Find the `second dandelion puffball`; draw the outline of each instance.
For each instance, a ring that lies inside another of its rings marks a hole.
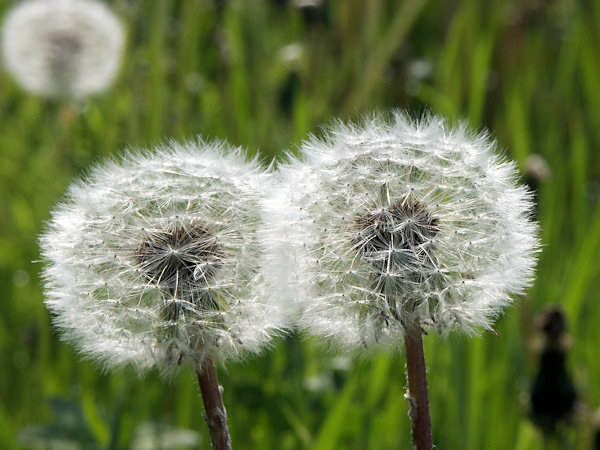
[[[153,367],[168,371],[189,360],[198,370],[207,356],[219,362],[260,351],[284,323],[283,309],[272,303],[260,270],[264,248],[259,237],[262,216],[260,203],[271,176],[255,161],[246,161],[239,150],[233,150],[223,143],[171,143],[154,152],[132,153],[119,162],[109,162],[92,169],[85,179],[72,185],[64,202],[54,210],[48,229],[41,239],[45,268],[46,303],[65,339],[71,341],[82,353],[109,368],[129,365],[141,372]]]
[[[491,328],[493,321],[511,300],[511,294],[520,294],[531,283],[538,247],[537,226],[530,218],[532,203],[530,191],[518,185],[515,164],[497,155],[497,144],[485,134],[473,134],[464,125],[452,126],[442,118],[434,117],[412,120],[399,112],[389,120],[376,115],[359,124],[336,123],[327,130],[323,138],[314,137],[301,145],[301,156],[280,167],[280,189],[271,194],[267,204],[271,209],[274,241],[272,249],[273,286],[280,286],[279,295],[295,299],[301,328],[343,346],[397,345],[406,331],[415,325],[444,334],[456,328],[469,333]],[[276,272],[281,260],[287,260],[295,269],[291,275]],[[289,290],[281,286],[282,278]]]
[[[8,14],[4,21],[2,29],[2,48],[4,63],[7,69],[24,88],[35,94],[51,97],[70,97],[79,98],[105,90],[115,77],[120,67],[124,43],[124,31],[120,21],[105,4],[93,0],[29,0],[16,5]]]

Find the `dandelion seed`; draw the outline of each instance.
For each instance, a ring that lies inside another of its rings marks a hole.
[[[124,31],[119,19],[102,3],[91,0],[30,0],[18,4],[9,12],[4,22],[2,33],[2,42],[4,62],[7,69],[24,88],[35,94],[51,97],[65,96],[79,98],[102,91],[113,81],[119,69],[124,45]]]
[[[87,178],[71,186],[67,200],[54,211],[48,230],[40,239],[45,262],[46,304],[54,316],[55,323],[83,354],[96,360],[108,368],[130,365],[142,372],[155,366],[164,371],[172,370],[187,359],[199,370],[206,356],[221,361],[260,351],[283,324],[283,310],[270,302],[261,271],[262,246],[257,237],[262,215],[258,205],[270,176],[262,171],[257,163],[245,161],[238,151],[228,151],[224,144],[199,142],[182,145],[173,143],[153,154],[131,154],[120,163],[112,162],[93,169]]]
[[[530,220],[531,194],[518,184],[515,165],[497,156],[495,143],[486,135],[471,135],[464,125],[452,127],[439,117],[431,117],[415,122],[396,112],[391,122],[376,116],[359,125],[338,123],[331,128],[323,140],[314,138],[302,145],[302,159],[294,159],[281,169],[281,179],[285,181],[268,203],[278,218],[273,234],[293,244],[287,251],[282,241],[275,252],[274,261],[285,257],[294,259],[296,288],[281,294],[296,297],[301,312],[300,325],[311,333],[327,337],[344,347],[397,345],[408,324],[418,320],[422,327],[445,334],[456,328],[471,334],[481,329],[491,330],[493,321],[511,300],[509,295],[521,293],[531,282],[538,245],[536,224]]]

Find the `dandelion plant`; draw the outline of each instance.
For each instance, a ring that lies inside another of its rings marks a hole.
[[[179,144],[173,142],[153,152],[132,152],[120,161],[104,163],[96,167],[83,179],[71,185],[66,200],[55,209],[47,230],[41,238],[47,306],[64,338],[75,345],[80,352],[108,369],[128,366],[141,374],[154,367],[167,374],[187,361],[196,369],[214,449],[231,448],[225,412],[212,361],[223,362],[261,351],[283,324],[283,310],[271,302],[261,272],[262,245],[258,235],[261,222],[260,202],[270,177],[256,161],[247,162],[239,150],[231,150],[223,143],[200,142]]]
[[[480,330],[492,330],[493,321],[511,301],[511,295],[522,293],[532,280],[538,247],[537,226],[530,218],[532,206],[531,192],[518,184],[515,164],[497,154],[497,145],[488,135],[471,133],[465,125],[451,126],[443,118],[431,116],[413,121],[396,111],[389,120],[375,114],[360,124],[334,123],[321,138],[313,137],[301,145],[300,155],[280,168],[280,187],[265,201],[270,209],[272,284],[280,287],[279,295],[294,299],[298,307],[298,322],[301,329],[327,340],[332,346],[369,351],[373,348],[404,345],[407,363],[408,392],[414,444],[417,449],[432,448],[432,441],[422,334],[430,330],[445,335],[456,329],[471,335]],[[281,260],[287,260],[294,271],[286,274],[282,267]]]
[[[105,4],[94,0],[28,0],[15,5],[7,15],[2,28],[2,47],[5,66],[19,84],[32,93],[50,97],[70,97],[79,98],[105,90],[113,80],[119,70],[124,46],[124,31],[121,22]]]

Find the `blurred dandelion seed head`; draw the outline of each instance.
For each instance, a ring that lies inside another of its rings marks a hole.
[[[295,299],[301,328],[312,334],[332,338],[331,342],[344,346],[397,345],[408,324],[417,319],[422,326],[445,334],[456,328],[468,333],[491,328],[493,321],[511,301],[510,295],[521,293],[532,281],[538,248],[537,226],[530,218],[532,203],[530,191],[518,185],[515,165],[497,155],[496,143],[485,134],[472,134],[465,125],[451,126],[441,117],[428,117],[415,121],[396,111],[390,121],[376,114],[360,124],[333,124],[322,139],[314,137],[302,145],[300,159],[294,158],[280,168],[280,188],[269,195],[267,206],[275,218],[272,222],[272,284],[276,286],[284,277],[277,268],[283,258],[296,270],[285,279],[292,289],[280,288],[279,295]]]
[[[47,305],[63,335],[83,353],[110,368],[130,365],[142,372],[154,366],[164,371],[175,368],[183,360],[190,360],[198,368],[208,353],[218,362],[260,351],[279,330],[284,320],[283,308],[271,303],[261,270],[262,246],[257,236],[261,219],[260,200],[272,177],[255,162],[247,162],[238,150],[229,150],[225,144],[200,142],[183,144],[172,143],[154,153],[133,153],[120,162],[111,162],[94,168],[87,178],[71,186],[66,201],[55,209],[47,231],[41,238],[42,253],[46,263],[44,271]]]
[[[4,21],[2,32],[2,44],[4,63],[7,69],[24,88],[35,94],[52,97],[62,96],[71,97],[83,97],[106,89],[116,76],[120,66],[124,44],[124,31],[119,19],[102,3],[92,0],[30,0],[18,4],[10,11]]]

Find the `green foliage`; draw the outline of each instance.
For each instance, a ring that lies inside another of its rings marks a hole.
[[[140,381],[128,373],[105,375],[57,340],[42,302],[36,237],[69,181],[100,159],[121,154],[127,146],[145,147],[163,138],[220,137],[247,148],[268,163],[335,116],[350,120],[369,110],[399,107],[416,113],[427,110],[469,120],[473,127],[490,129],[524,169],[528,154],[543,154],[553,170],[553,179],[539,185],[539,215],[545,244],[534,289],[496,324],[500,336],[426,338],[434,439],[439,448],[483,449],[590,448],[591,411],[600,407],[600,361],[596,353],[600,338],[598,293],[600,238],[600,114],[599,4],[595,2],[466,1],[462,2],[330,1],[323,9],[302,10],[285,1],[115,0],[110,3],[125,22],[129,39],[124,68],[116,84],[105,94],[76,105],[35,98],[22,91],[5,73],[0,74],[0,339],[0,447],[45,446],[84,448],[129,448],[152,426],[165,440],[163,430],[196,430],[205,449],[209,440],[194,375],[187,369],[167,385],[154,374]],[[403,356],[376,354],[363,362],[331,356],[295,336],[277,343],[273,353],[219,370],[236,449],[390,449],[410,447],[410,425],[404,398],[405,380]],[[586,410],[559,444],[546,441],[528,420],[522,398],[535,369],[535,355],[531,351],[534,314],[553,301],[565,307],[574,344],[568,360]],[[184,440],[172,439],[173,446],[183,446]],[[11,5],[3,1],[0,15]]]

